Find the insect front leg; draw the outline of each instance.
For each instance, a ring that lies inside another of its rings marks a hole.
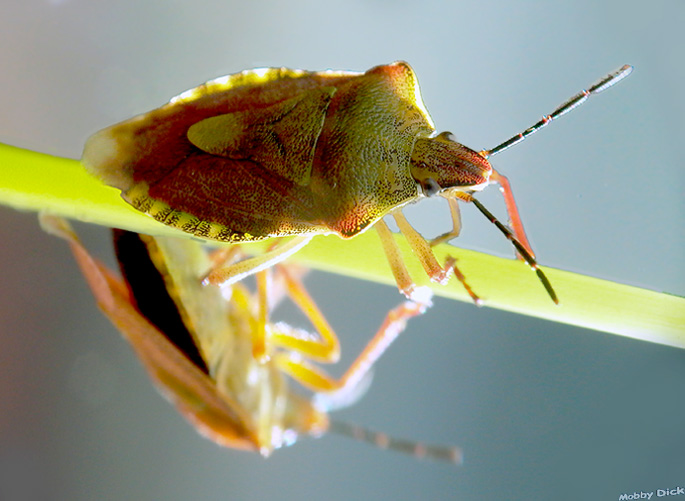
[[[452,239],[458,237],[461,231],[461,218],[459,204],[456,198],[448,197],[450,198],[446,198],[450,209],[450,213],[453,226],[452,230],[436,237],[430,241],[430,245],[433,246],[447,242]]]
[[[209,273],[214,270],[220,268],[225,267],[227,264],[244,255],[244,254],[239,244],[233,244],[211,251],[208,256],[211,263],[211,269],[208,271],[207,276],[203,277],[203,280],[208,278]]]
[[[531,256],[535,259],[535,255],[525,233],[519,213],[508,178],[493,169],[490,177],[490,181],[499,184],[501,192],[503,196],[509,218],[509,224],[516,238],[526,249]],[[517,253],[518,258],[525,261],[525,258],[519,253]]]
[[[452,271],[457,279],[462,285],[466,291],[469,295],[476,306],[483,306],[483,300],[477,295],[466,281],[466,277],[460,270],[457,266],[456,262],[456,258],[448,255],[446,259],[445,266],[445,270]]]

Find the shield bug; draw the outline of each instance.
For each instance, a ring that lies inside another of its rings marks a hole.
[[[330,431],[423,457],[450,462],[461,462],[461,452],[455,448],[432,446],[391,438],[382,434],[330,420],[327,412],[331,407],[352,404],[365,390],[370,369],[387,347],[403,330],[408,319],[423,312],[428,304],[406,302],[391,310],[376,335],[346,373],[336,381],[309,360],[332,362],[338,357],[338,340],[300,283],[298,270],[280,263],[264,295],[250,293],[243,284],[234,284],[228,291],[202,284],[202,276],[212,264],[212,260],[198,242],[182,239],[156,238],[115,230],[115,248],[123,279],[91,256],[63,220],[43,216],[42,223],[46,230],[67,240],[101,308],[133,347],[158,389],[200,433],[221,445],[237,449],[257,451],[266,456],[279,447],[292,444],[301,436],[317,436]],[[284,294],[290,296],[309,318],[318,332],[318,337],[280,322],[267,321],[266,357],[254,358],[253,348],[266,300],[271,308]],[[314,391],[312,398],[290,388],[286,374]]]
[[[400,290],[410,297],[415,287],[383,217],[391,213],[431,279],[438,282],[447,281],[454,259],[442,266],[435,258],[430,245],[458,236],[460,225],[458,201],[473,203],[514,245],[519,256],[535,271],[553,301],[558,302],[555,292],[537,263],[524,231],[507,178],[495,171],[487,159],[520,141],[628,75],[633,67],[625,66],[576,95],[527,130],[489,150],[475,151],[457,142],[450,133],[435,134],[435,127],[422,101],[416,76],[408,63],[398,62],[359,73],[336,71],[313,72],[280,68],[255,69],[219,78],[182,93],[162,107],[96,133],[86,143],[82,161],[87,169],[106,183],[121,190],[124,200],[163,223],[205,239],[236,242],[297,234],[300,238],[254,263],[255,268],[278,260],[315,234],[336,234],[349,239],[375,225]],[[401,215],[402,206],[434,194],[449,200],[454,229],[429,243]],[[512,228],[501,224],[473,195],[493,182],[501,185]],[[228,270],[222,277],[244,272],[245,268]]]

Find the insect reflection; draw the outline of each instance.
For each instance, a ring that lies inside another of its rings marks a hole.
[[[132,346],[158,389],[201,434],[226,447],[255,451],[267,456],[275,449],[294,443],[301,436],[317,437],[330,430],[381,446],[441,461],[461,462],[461,452],[455,448],[428,445],[402,440],[330,420],[327,412],[337,406],[349,405],[360,397],[369,381],[369,371],[391,342],[404,330],[407,320],[422,313],[429,304],[406,301],[389,312],[381,327],[362,353],[341,378],[335,380],[311,361],[327,363],[338,361],[339,352],[338,339],[300,283],[301,269],[287,264],[276,266],[273,281],[268,280],[268,272],[261,272],[257,293],[250,292],[242,283],[232,285],[228,290],[202,284],[202,277],[216,264],[215,255],[209,253],[197,242],[185,239],[155,238],[117,230],[114,234],[115,247],[123,278],[91,256],[65,221],[44,215],[41,222],[46,230],[67,240],[99,306]],[[268,313],[283,297],[289,297],[300,307],[317,331],[313,334],[269,319]],[[293,389],[286,375],[312,390],[313,396]],[[263,350],[255,350],[255,343],[264,343]]]

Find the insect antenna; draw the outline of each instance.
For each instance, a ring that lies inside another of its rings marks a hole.
[[[514,136],[495,147],[489,150],[484,150],[479,153],[486,158],[495,155],[520,142],[530,135],[540,130],[556,119],[571,111],[585,102],[591,95],[599,93],[609,88],[628,76],[633,70],[632,65],[624,65],[619,69],[611,73],[599,80],[588,88],[583,90],[566,101],[550,114],[545,116],[535,124],[524,131]]]
[[[559,304],[558,298],[551,284],[542,270],[539,268],[536,260],[526,248],[520,242],[514,235],[510,229],[503,224],[486,208],[476,199],[471,196],[470,200],[486,218],[500,230],[513,245],[524,260],[535,272],[552,300],[555,304]]]
[[[486,159],[503,151],[521,142],[529,136],[547,126],[553,121],[569,112],[582,104],[592,95],[597,94],[611,87],[630,75],[633,70],[632,65],[626,65],[600,79],[588,88],[581,91],[570,98],[554,110],[551,114],[543,116],[541,120],[522,132],[518,133],[502,143],[489,150],[483,150],[479,153]],[[470,199],[483,215],[491,221],[513,244],[519,254],[536,273],[552,300],[558,305],[558,299],[548,279],[539,267],[533,255],[520,240],[479,202],[470,196]],[[518,218],[516,209],[510,192],[506,194],[508,207],[512,205],[514,214]],[[521,238],[526,239],[521,230]],[[513,210],[508,208],[510,215]]]
[[[457,447],[434,445],[393,437],[381,432],[376,431],[356,425],[336,420],[331,420],[329,431],[358,441],[365,442],[376,447],[410,455],[420,460],[426,459],[441,462],[461,465],[463,462],[463,454],[461,449]]]

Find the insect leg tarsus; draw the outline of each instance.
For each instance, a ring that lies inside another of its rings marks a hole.
[[[471,287],[466,281],[466,279],[464,275],[456,265],[456,258],[451,256],[447,256],[445,264],[445,269],[449,271],[450,270],[452,271],[457,279],[462,285],[466,291],[469,295],[476,306],[481,306],[484,304],[482,299],[475,293]]]

